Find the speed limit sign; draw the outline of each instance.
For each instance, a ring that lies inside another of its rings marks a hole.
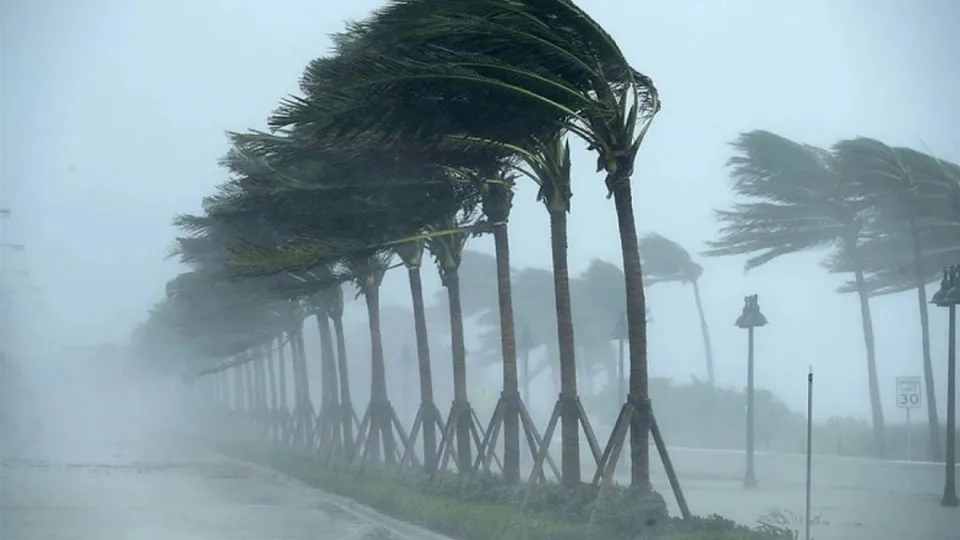
[[[912,409],[921,407],[921,377],[899,377],[896,379],[897,389],[897,404],[898,408],[908,409]]]

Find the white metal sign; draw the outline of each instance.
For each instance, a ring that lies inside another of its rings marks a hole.
[[[908,409],[920,408],[922,400],[921,383],[921,377],[909,376],[911,377],[899,377],[896,379],[897,391],[897,405],[899,408]]]

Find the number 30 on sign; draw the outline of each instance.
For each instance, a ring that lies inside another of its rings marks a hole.
[[[897,407],[906,409],[919,408],[921,405],[921,377],[899,377],[896,379],[897,389]]]

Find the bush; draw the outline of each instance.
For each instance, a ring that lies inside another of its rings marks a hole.
[[[685,520],[669,517],[664,499],[656,492],[616,486],[599,492],[589,484],[568,490],[552,483],[516,486],[505,484],[495,475],[479,474],[466,484],[454,473],[441,472],[431,478],[412,470],[400,476],[394,471],[368,467],[362,472],[356,467],[339,464],[325,466],[312,457],[285,448],[244,445],[229,445],[218,448],[224,453],[235,458],[260,463],[325,491],[354,500],[387,515],[460,540],[776,540],[793,538],[786,530],[761,531],[738,525],[719,516]]]

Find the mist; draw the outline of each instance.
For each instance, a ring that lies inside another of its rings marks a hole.
[[[866,137],[960,163],[960,73],[956,60],[960,6],[938,1],[855,0],[664,2],[582,0],[577,3],[613,36],[630,62],[656,82],[663,104],[635,160],[633,210],[640,236],[657,233],[680,245],[702,269],[696,300],[687,281],[646,284],[648,368],[654,409],[694,514],[718,514],[751,526],[778,509],[802,514],[808,372],[815,375],[813,406],[815,512],[823,521],[814,538],[956,538],[960,512],[939,506],[944,465],[929,456],[926,408],[899,409],[896,378],[923,376],[920,317],[914,290],[870,298],[879,396],[892,448],[884,461],[871,454],[872,409],[860,308],[855,294],[836,293],[852,276],[823,269],[829,246],[800,250],[745,272],[746,255],[709,256],[704,253],[719,236],[717,213],[742,202],[731,187],[731,142],[744,132],[766,130],[802,144],[828,149],[838,141]],[[152,356],[170,356],[159,369],[131,347],[131,336],[167,294],[166,283],[192,268],[173,255],[184,232],[171,223],[175,215],[204,213],[203,201],[231,176],[219,162],[232,146],[225,133],[262,129],[282,98],[301,94],[298,82],[307,63],[332,51],[330,35],[381,6],[382,1],[333,2],[229,0],[142,2],[4,0],[0,9],[0,121],[0,209],[0,275],[4,283],[2,349],[22,373],[15,400],[20,447],[5,450],[1,540],[37,537],[41,521],[60,515],[47,497],[60,491],[53,472],[35,480],[29,467],[97,469],[172,464],[206,470],[179,473],[196,492],[183,496],[219,509],[201,518],[205,530],[154,528],[184,538],[213,538],[219,523],[257,503],[260,484],[265,508],[243,521],[264,538],[299,534],[337,519],[296,500],[320,496],[288,467],[280,481],[273,464],[217,453],[261,433],[230,408],[245,399],[187,376],[221,361],[153,349]],[[544,432],[560,390],[549,221],[534,182],[522,178],[514,188],[509,233],[517,335],[530,328],[535,343],[518,352],[521,394],[540,433]],[[498,318],[493,236],[486,234],[468,240],[461,270],[469,402],[483,425],[493,415],[503,379]],[[590,288],[609,282],[588,273],[597,262],[614,266],[622,289],[623,265],[617,219],[593,150],[571,137],[573,190],[567,244],[571,281]],[[593,305],[572,300],[579,359],[585,359],[578,390],[602,447],[609,438],[622,401],[617,378],[618,340],[613,338],[625,295],[619,288]],[[408,432],[422,404],[408,273],[402,267],[388,270],[379,291],[380,328],[391,403]],[[430,255],[424,255],[422,274],[435,403],[445,417],[454,399],[451,327],[447,294]],[[361,419],[372,396],[373,359],[367,309],[357,284],[345,284],[343,322],[354,410]],[[769,325],[755,329],[755,386],[765,403],[757,434],[759,491],[743,491],[748,333],[734,326],[746,295],[757,294]],[[947,409],[948,310],[929,306],[929,340],[940,424]],[[310,402],[318,406],[326,399],[320,332],[307,312],[303,333]],[[155,502],[146,493],[167,480],[142,471],[124,474],[153,523],[181,497],[172,486]],[[358,538],[379,526],[410,538],[422,534],[354,515],[336,533]],[[653,483],[676,516],[680,511],[656,451],[651,452]],[[150,538],[131,516],[124,526],[98,525],[107,538]],[[62,482],[87,498],[100,488],[91,475]],[[714,380],[704,389],[709,377],[699,317],[707,324]],[[580,444],[586,483],[596,467],[585,442]],[[297,408],[292,368],[287,373],[286,409]],[[80,526],[83,516],[63,520],[61,533]],[[213,470],[227,469],[246,480],[223,480]],[[560,460],[559,426],[550,451]],[[616,471],[629,475],[627,450]],[[106,502],[89,514],[108,515]],[[534,460],[523,449],[525,473]],[[17,508],[34,508],[18,521]]]

